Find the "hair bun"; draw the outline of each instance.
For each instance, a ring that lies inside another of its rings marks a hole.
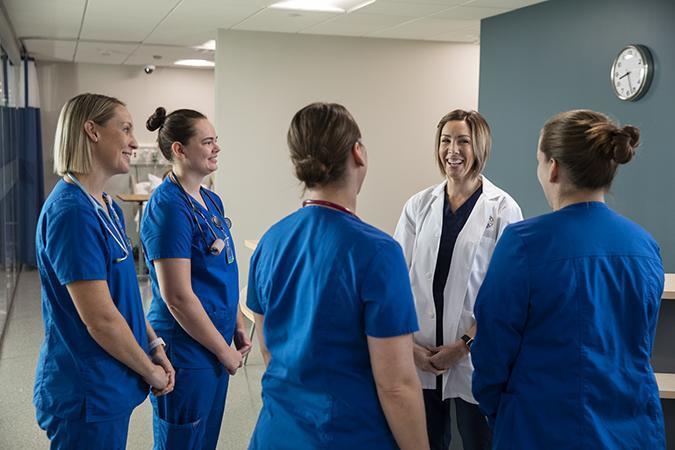
[[[297,177],[306,184],[310,188],[316,185],[320,185],[327,181],[330,177],[330,170],[328,166],[320,161],[316,158],[310,156],[295,162],[295,169]]]
[[[613,154],[612,156],[613,160],[619,164],[624,164],[629,162],[635,154],[635,150],[639,145],[640,134],[639,129],[630,125],[626,125],[616,130],[613,137]]]
[[[146,128],[150,131],[154,131],[160,128],[164,124],[166,117],[166,110],[162,107],[158,107],[152,115],[148,119],[146,122]]]

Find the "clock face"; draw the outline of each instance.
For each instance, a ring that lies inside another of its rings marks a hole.
[[[648,89],[652,77],[653,66],[650,52],[646,47],[638,45],[630,45],[622,49],[612,65],[611,78],[612,85],[614,92],[618,98],[622,100],[633,101],[641,97]]]

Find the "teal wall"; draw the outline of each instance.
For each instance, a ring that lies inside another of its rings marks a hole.
[[[548,118],[561,111],[579,108],[589,108],[606,113],[623,123],[630,123],[641,128],[642,142],[635,160],[620,168],[608,200],[610,206],[640,224],[652,234],[660,244],[666,272],[675,271],[675,0],[551,0],[546,2],[483,20],[481,28],[481,45],[479,109],[491,125],[494,137],[493,154],[486,170],[488,177],[513,195],[520,204],[526,218],[549,211],[535,175],[536,164],[535,155],[539,131]],[[654,58],[656,71],[650,90],[638,102],[622,102],[614,96],[610,83],[610,66],[623,45],[637,43],[649,46]]]

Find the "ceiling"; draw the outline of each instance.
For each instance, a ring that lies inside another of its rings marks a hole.
[[[39,60],[136,65],[172,65],[175,60],[193,58],[214,60],[214,51],[193,48],[216,37],[218,29],[386,38],[475,43],[479,41],[481,19],[538,3],[543,0],[380,0],[351,13],[300,12],[267,8],[273,0],[0,0],[16,35],[30,55]]]

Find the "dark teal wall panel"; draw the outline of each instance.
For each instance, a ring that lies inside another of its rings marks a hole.
[[[521,205],[526,218],[549,210],[537,181],[535,153],[539,131],[546,120],[557,112],[578,108],[588,108],[607,113],[621,122],[639,126],[642,132],[642,144],[635,160],[620,169],[608,201],[613,208],[642,225],[656,238],[661,247],[666,271],[675,271],[675,0],[552,0],[484,20],[481,27],[481,44],[479,109],[489,122],[494,134],[494,152],[486,171],[489,177],[512,194]],[[622,47],[630,42],[649,46],[654,57],[656,72],[649,92],[637,102],[622,102],[612,92],[609,79],[612,61]]]

